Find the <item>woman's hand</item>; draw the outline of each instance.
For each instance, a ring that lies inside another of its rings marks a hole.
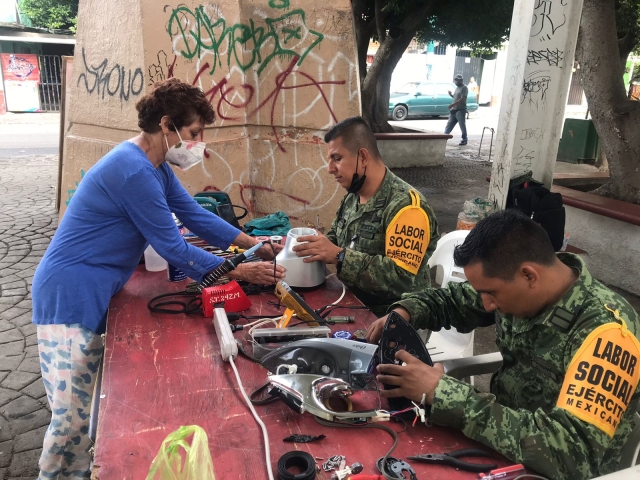
[[[272,244],[266,244],[254,253],[259,257],[265,260],[273,260],[274,256],[278,254],[283,248],[283,245],[276,244],[270,243]],[[255,237],[251,237],[241,232],[234,240],[233,244],[238,246],[246,250],[254,246],[259,243]],[[273,245],[273,249],[271,248]]]
[[[270,262],[249,262],[240,264],[234,271],[229,272],[228,276],[237,280],[242,280],[253,284],[266,285],[272,285],[285,278],[285,268],[277,264],[274,278],[274,265]]]
[[[270,244],[266,244],[254,253],[259,257],[265,260],[273,260],[278,253],[283,249],[283,245],[271,243]]]

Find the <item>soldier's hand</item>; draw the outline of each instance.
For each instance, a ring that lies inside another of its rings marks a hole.
[[[379,342],[380,337],[387,319],[388,315],[380,318],[374,322],[367,328],[366,338],[366,342],[375,344]]]
[[[369,343],[377,344],[381,336],[384,326],[387,320],[388,315],[385,315],[374,322],[367,328],[366,341]],[[406,321],[410,321],[410,315],[408,311],[401,307],[393,310],[406,320]]]
[[[316,261],[321,261],[327,264],[337,264],[337,259],[336,258],[338,254],[342,249],[334,244],[325,236],[318,232],[317,235],[300,236],[296,240],[302,244],[294,247],[293,250],[297,255],[299,257],[305,257],[303,261],[306,263],[310,263]]]
[[[430,405],[433,403],[435,391],[440,380],[444,373],[444,367],[440,364],[436,364],[431,367],[422,362],[404,350],[401,350],[396,353],[396,359],[406,364],[404,366],[390,364],[378,365],[377,369],[379,373],[376,378],[378,382],[383,384],[396,386],[399,388],[388,390],[380,390],[380,395],[385,398],[405,397],[416,402],[420,402],[424,393],[426,403]]]

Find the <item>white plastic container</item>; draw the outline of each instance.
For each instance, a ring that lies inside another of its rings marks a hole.
[[[150,244],[144,251],[145,265],[147,271],[157,272],[166,270],[168,265],[166,260],[165,260],[155,251]]]

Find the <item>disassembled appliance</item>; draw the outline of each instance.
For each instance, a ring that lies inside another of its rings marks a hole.
[[[298,237],[310,235],[317,235],[316,230],[309,228],[294,228],[289,231],[286,238],[284,247],[280,253],[276,256],[276,264],[283,266],[286,270],[287,283],[293,287],[301,287],[306,288],[318,286],[325,281],[326,274],[325,263],[318,261],[304,264],[303,257],[298,257],[292,248],[300,244],[297,240]]]

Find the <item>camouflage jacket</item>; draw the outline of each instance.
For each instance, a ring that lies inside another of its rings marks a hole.
[[[481,393],[469,384],[444,375],[438,384],[432,409],[432,422],[461,429],[466,436],[493,448],[515,462],[521,463],[552,479],[586,479],[616,471],[620,460],[621,450],[633,426],[633,416],[638,407],[640,389],[632,384],[628,389],[626,410],[613,411],[619,416],[612,438],[592,423],[581,420],[567,410],[559,407],[559,398],[567,389],[562,385],[573,378],[567,372],[574,355],[579,354],[584,341],[597,327],[614,322],[620,323],[604,305],[615,305],[629,330],[637,339],[640,333],[640,321],[638,315],[625,299],[610,290],[592,277],[581,259],[570,254],[559,254],[560,261],[580,272],[578,280],[559,301],[534,318],[526,319],[485,311],[479,294],[467,283],[450,283],[446,289],[428,289],[423,292],[407,295],[390,308],[401,306],[409,311],[415,327],[436,330],[454,327],[463,332],[469,332],[477,327],[495,324],[497,345],[503,357],[503,366],[491,377],[491,394]],[[604,387],[604,382],[586,390],[585,398],[597,400]],[[600,400],[604,411],[605,402]]]
[[[387,228],[399,211],[412,203],[409,193],[412,187],[387,169],[385,177],[379,190],[365,205],[360,205],[358,194],[347,194],[342,201],[331,227],[326,236],[336,245],[347,249],[339,277],[356,296],[377,315],[384,315],[389,305],[400,299],[402,293],[420,291],[430,286],[429,269],[426,262],[435,249],[439,235],[435,214],[422,195],[419,195],[421,208],[426,212],[429,221],[430,235],[426,251],[417,275],[412,274],[400,267],[385,255],[385,240]],[[357,236],[351,248],[353,235]]]

